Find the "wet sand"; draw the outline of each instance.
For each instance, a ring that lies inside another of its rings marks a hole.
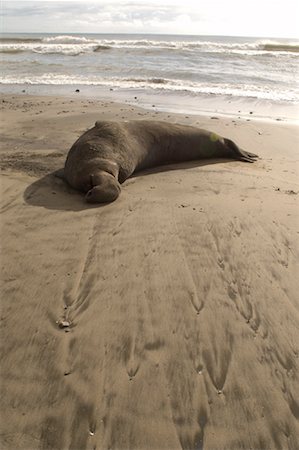
[[[1,100],[1,185],[2,297],[1,301],[2,449],[174,449],[236,450],[297,449],[299,432],[298,371],[299,339],[298,261],[299,249],[298,179],[299,141],[298,127],[288,123],[177,114],[143,110],[129,105],[75,98],[4,95]],[[202,161],[164,167],[138,174],[125,182],[119,200],[106,206],[92,206],[52,173],[62,167],[68,150],[77,137],[98,119],[150,118],[199,126],[231,138],[244,149],[259,154],[260,158],[254,165],[235,161]]]

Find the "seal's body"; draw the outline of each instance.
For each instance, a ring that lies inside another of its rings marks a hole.
[[[95,126],[86,132],[74,143],[67,156],[64,171],[65,178],[72,187],[86,193],[86,200],[90,202],[110,202],[116,199],[120,193],[120,184],[136,171],[169,163],[211,158],[230,158],[242,160],[248,162],[254,162],[257,155],[242,150],[232,141],[205,130],[190,126],[154,121],[141,121],[124,122],[102,121],[96,122]]]

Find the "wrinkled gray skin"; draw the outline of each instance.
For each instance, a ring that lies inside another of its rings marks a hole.
[[[73,188],[86,193],[86,201],[93,203],[113,202],[119,195],[121,190],[121,184],[136,171],[173,162],[178,162],[211,158],[231,158],[253,163],[258,156],[242,150],[233,142],[208,131],[194,127],[164,122],[139,120],[141,121],[114,122],[110,121],[98,121],[93,128],[84,133],[72,146],[67,157],[64,170],[64,177]]]

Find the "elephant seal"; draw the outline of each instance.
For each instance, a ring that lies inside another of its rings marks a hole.
[[[242,150],[232,141],[205,130],[190,126],[169,123],[160,121],[133,120],[124,122],[112,121],[97,121],[94,127],[84,133],[72,146],[67,156],[64,169],[64,177],[70,186],[85,193],[87,202],[96,203],[112,202],[118,197],[121,191],[121,184],[136,171],[173,162],[178,162],[210,158],[231,158],[253,163],[258,156]]]

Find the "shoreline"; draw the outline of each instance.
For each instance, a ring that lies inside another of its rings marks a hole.
[[[200,448],[207,450],[284,448],[295,449],[299,432],[296,393],[299,389],[298,338],[299,185],[298,180],[299,146],[299,128],[285,121],[272,122],[225,117],[215,121],[210,115],[177,114],[143,109],[130,104],[101,99],[89,99],[74,93],[72,97],[25,95],[3,96],[1,103],[1,197],[2,275],[1,324],[3,355],[1,367],[3,408],[1,446],[8,450],[51,448],[128,448],[134,450]],[[128,120],[132,119],[165,120],[205,128],[234,140],[239,146],[260,156],[254,165],[232,160],[204,160],[161,167],[133,176],[123,183],[121,196],[112,204],[91,206],[84,201],[84,197],[52,174],[63,166],[69,148],[84,131],[100,120]]]
[[[252,120],[271,122],[281,121],[294,124],[299,126],[299,105],[278,103],[249,97],[230,97],[220,96],[213,94],[202,95],[178,94],[160,91],[148,91],[144,89],[132,89],[110,88],[97,86],[81,85],[0,85],[0,95],[8,96],[13,95],[58,97],[64,98],[113,101],[113,102],[126,104],[144,109],[150,111],[167,112],[175,114],[190,114],[200,116],[214,116]]]

